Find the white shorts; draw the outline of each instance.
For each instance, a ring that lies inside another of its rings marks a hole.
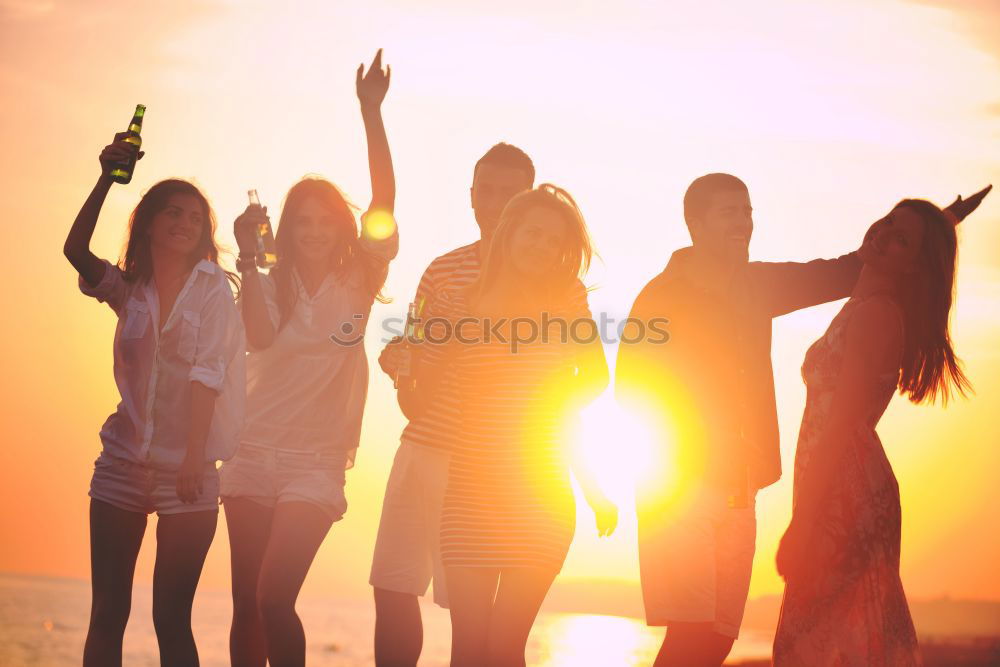
[[[220,495],[224,498],[244,497],[270,508],[282,502],[306,502],[318,506],[335,522],[340,520],[348,509],[345,494],[345,475],[347,455],[344,451],[316,452],[304,452],[281,450],[243,442],[233,458],[223,463],[220,470]]]
[[[734,639],[738,637],[748,595],[755,547],[756,523],[753,493],[746,509],[728,508],[726,492],[718,489],[698,491],[682,509],[660,513],[640,512],[638,529],[640,574],[647,624],[654,626],[669,626],[671,622],[712,623],[715,632]]]
[[[423,596],[433,578],[434,583],[433,596],[434,602],[444,608],[448,607],[446,588],[439,547],[441,511],[448,477],[449,453],[443,450],[403,442],[397,450],[387,484],[374,553],[369,583],[375,588]]]
[[[215,462],[205,462],[202,492],[194,503],[183,503],[177,495],[177,471],[160,469],[113,456],[103,451],[96,460],[89,493],[91,498],[107,503],[124,510],[144,514],[155,512],[160,516],[201,511],[218,511],[219,477]]]

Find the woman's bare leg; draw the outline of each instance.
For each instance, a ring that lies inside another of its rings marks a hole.
[[[257,602],[257,587],[264,556],[270,536],[274,509],[246,498],[226,497],[223,502],[230,542],[233,608],[233,618],[229,640],[231,664],[249,667],[265,667],[267,656],[267,646]]]
[[[120,667],[122,660],[122,641],[130,610],[133,579],[136,561],[148,519],[145,514],[123,510],[99,500],[92,499],[90,505],[90,523],[92,602],[90,620],[83,656],[84,667]]]
[[[491,667],[523,667],[525,663],[524,653],[529,634],[542,603],[559,571],[553,569],[531,568],[509,568],[501,571],[496,597],[490,619],[488,641],[488,658],[485,664]]]
[[[490,620],[499,578],[499,570],[494,568],[445,567],[445,572],[452,625],[452,644],[451,667],[482,667],[486,665]]]
[[[160,516],[157,525],[157,545],[153,584],[153,620],[160,651],[160,662],[163,667],[197,667],[199,659],[191,627],[191,613],[194,596],[206,556],[215,534],[218,518],[218,510],[206,510]]]
[[[257,588],[257,602],[263,623],[267,646],[267,653],[271,667],[302,666],[305,661],[305,637],[301,622],[295,610],[296,599],[315,556],[332,524],[331,517],[317,505],[304,502],[278,503],[274,510],[269,541],[262,561]]]

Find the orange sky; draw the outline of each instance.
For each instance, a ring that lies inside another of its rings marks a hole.
[[[7,378],[0,391],[7,446],[0,449],[0,569],[86,577],[88,570],[87,485],[99,448],[98,429],[117,401],[111,371],[112,313],[78,293],[60,245],[97,172],[97,153],[140,101],[148,105],[143,160],[131,185],[113,189],[92,244],[101,256],[117,258],[128,212],[146,188],[166,176],[191,178],[204,188],[219,214],[222,242],[232,245],[231,224],[252,186],[275,212],[285,191],[302,174],[316,172],[333,179],[362,207],[369,197],[362,127],[353,90],[354,68],[381,46],[394,77],[384,110],[397,171],[401,249],[386,286],[395,303],[374,306],[373,322],[403,313],[421,271],[434,256],[476,237],[467,194],[475,159],[499,139],[515,143],[533,155],[540,179],[564,186],[579,200],[602,258],[592,271],[592,309],[621,317],[640,288],[686,240],[680,198],[691,179],[709,171],[731,171],[749,183],[757,223],[750,254],[756,259],[801,259],[836,255],[856,246],[866,226],[904,196],[924,196],[942,204],[991,182],[1000,184],[1000,9],[987,2],[948,3],[830,0],[826,2],[678,3],[507,2],[480,9],[459,0],[299,4],[294,11],[264,3],[189,1],[160,6],[0,0],[0,88],[3,92],[0,214],[5,222],[0,352]],[[1000,535],[995,518],[1000,394],[1000,197],[996,192],[964,227],[954,336],[978,395],[947,408],[907,406],[897,397],[879,429],[900,482],[904,512],[902,574],[910,596],[1000,597]],[[367,596],[367,574],[384,484],[403,422],[385,378],[373,373],[361,450],[348,479],[349,515],[331,531],[306,586],[315,593]],[[773,350],[785,466],[789,469],[805,394],[797,371],[805,350],[827,325],[837,307],[827,305],[776,322]],[[563,577],[636,579],[634,516],[626,514],[613,540],[594,539],[588,514],[580,511],[581,523]],[[758,496],[760,531],[751,596],[781,591],[772,556],[790,511],[790,475]],[[227,586],[229,556],[222,522],[203,579],[210,588]],[[606,438],[612,459],[629,460],[620,438]],[[140,562],[139,577],[150,577],[151,538]],[[379,346],[374,335],[367,346],[373,359]]]

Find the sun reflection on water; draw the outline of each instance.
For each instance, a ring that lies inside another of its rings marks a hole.
[[[606,615],[563,614],[556,616],[539,618],[533,636],[540,647],[538,660],[530,663],[550,667],[578,667],[583,665],[627,667],[633,665],[650,664],[655,656],[661,640],[662,629],[647,628],[640,620]]]

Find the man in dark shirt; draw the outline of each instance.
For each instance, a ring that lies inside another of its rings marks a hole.
[[[684,214],[694,245],[675,252],[664,271],[647,284],[635,301],[619,350],[616,371],[616,395],[627,407],[642,414],[663,446],[655,473],[638,493],[640,575],[648,625],[670,626],[655,665],[721,665],[739,632],[749,587],[756,535],[755,492],[779,480],[781,468],[771,353],[771,320],[776,316],[849,296],[863,267],[856,251],[835,259],[796,263],[748,262],[748,245],[753,230],[752,209],[746,184],[729,174],[711,174],[695,179],[684,196]],[[654,318],[668,318],[669,341],[626,343],[637,339],[634,322],[648,322]],[[947,209],[958,222],[976,206],[986,191],[968,200],[959,199]]]

